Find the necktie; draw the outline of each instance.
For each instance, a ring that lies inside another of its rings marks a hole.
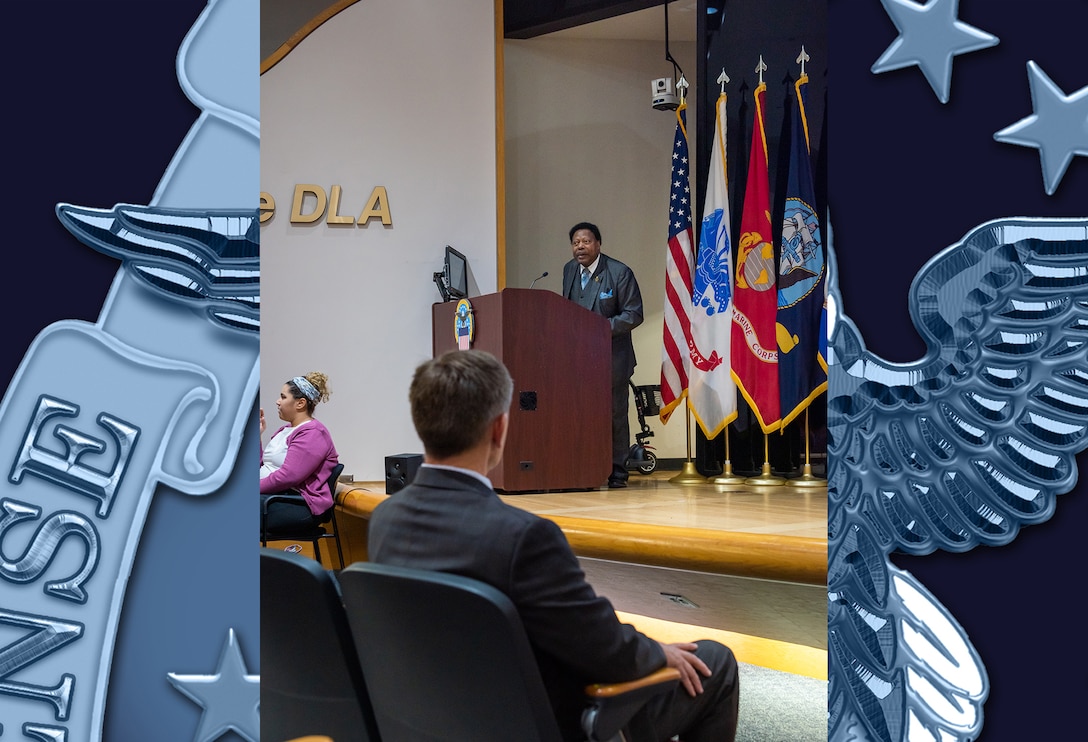
[[[582,268],[581,277],[581,286],[583,290],[586,286],[589,279],[589,270],[586,268]]]

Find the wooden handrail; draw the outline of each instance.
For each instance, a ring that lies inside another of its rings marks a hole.
[[[553,520],[563,531],[577,556],[718,574],[817,585],[826,585],[826,541],[818,538],[756,534],[705,529],[631,523],[560,516],[543,516]],[[361,489],[341,489],[337,499],[344,513],[367,519],[377,505],[389,496]]]

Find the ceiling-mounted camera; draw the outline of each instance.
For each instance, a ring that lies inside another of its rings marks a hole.
[[[651,81],[652,94],[652,104],[654,109],[659,110],[676,110],[679,105],[679,100],[675,92],[674,82],[672,78],[667,77],[655,79]]]

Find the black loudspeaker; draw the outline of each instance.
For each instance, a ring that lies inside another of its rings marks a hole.
[[[391,495],[408,485],[414,478],[423,460],[423,456],[419,454],[400,454],[385,457],[386,493]]]

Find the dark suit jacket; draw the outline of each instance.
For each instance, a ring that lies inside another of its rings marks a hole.
[[[665,665],[665,656],[658,643],[618,620],[611,603],[593,591],[561,530],[553,522],[507,504],[477,479],[459,472],[421,466],[412,483],[376,507],[369,522],[368,543],[369,559],[374,562],[441,571],[468,576],[486,582],[509,596],[519,612],[534,651],[557,718],[565,739],[580,739],[579,720],[585,685],[595,682],[618,682],[638,678]]]
[[[608,319],[611,327],[612,345],[612,369],[614,381],[621,378],[625,382],[632,377],[636,361],[631,335],[631,331],[643,322],[643,302],[638,284],[631,269],[620,261],[613,259],[602,253],[596,270],[590,279],[590,286],[594,288],[588,304],[581,304],[578,299],[581,288],[578,280],[580,267],[574,259],[565,263],[563,271],[563,296]]]

